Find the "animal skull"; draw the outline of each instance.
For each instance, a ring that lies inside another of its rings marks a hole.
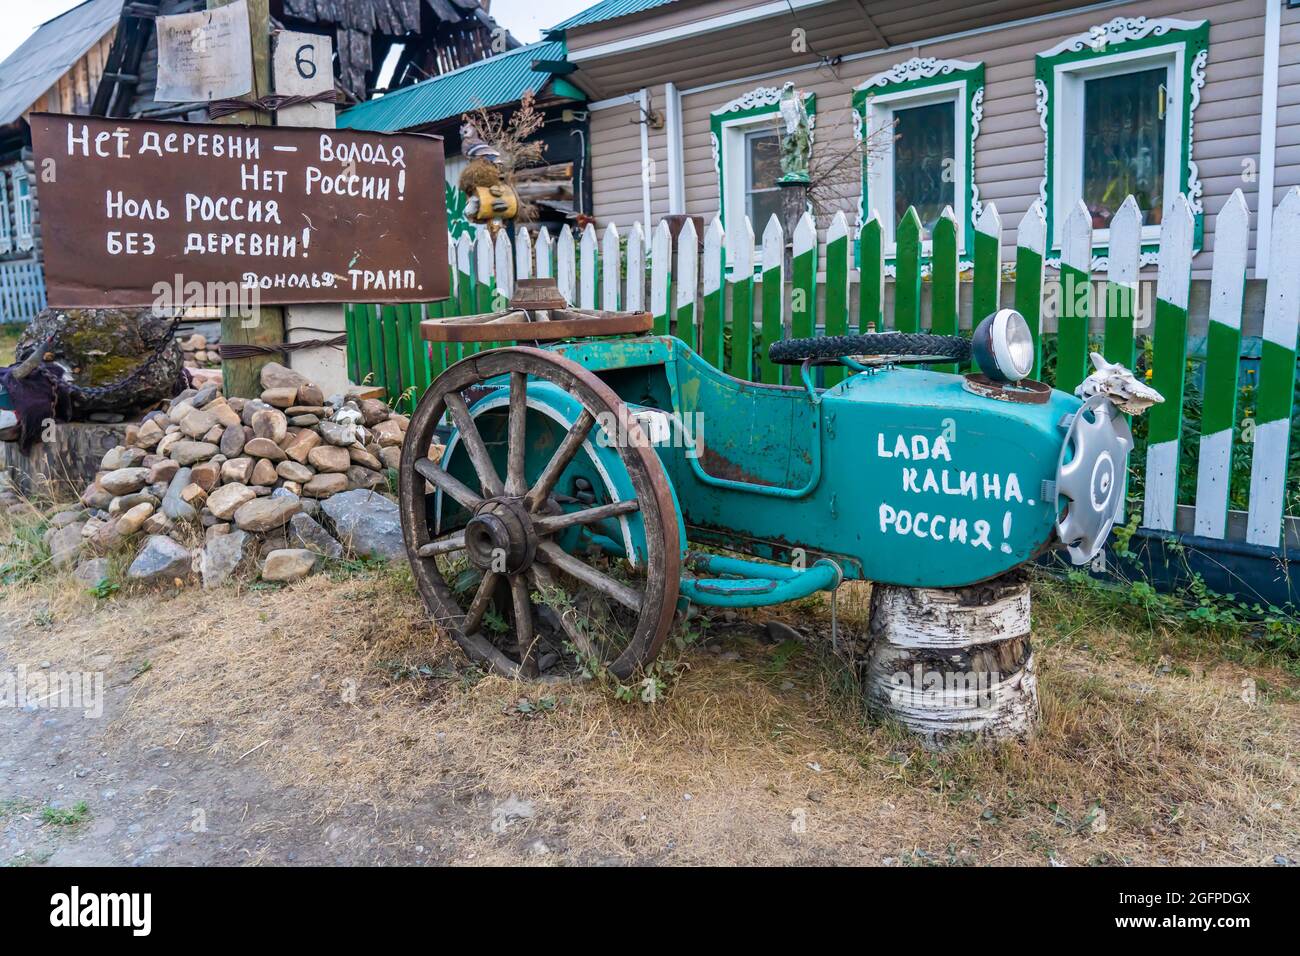
[[[1159,392],[1142,382],[1129,370],[1121,364],[1107,362],[1100,353],[1092,352],[1091,359],[1095,371],[1086,378],[1075,391],[1076,396],[1086,400],[1095,395],[1104,395],[1118,408],[1125,413],[1134,415],[1142,413],[1153,404],[1162,403],[1164,399]]]

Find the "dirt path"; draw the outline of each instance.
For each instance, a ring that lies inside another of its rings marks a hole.
[[[0,865],[19,866],[44,864],[89,866],[294,864],[315,865],[447,863],[457,858],[458,829],[489,829],[493,804],[485,795],[460,799],[436,795],[398,810],[353,804],[325,809],[313,803],[310,792],[277,784],[251,762],[166,746],[142,746],[117,727],[129,700],[129,683],[120,676],[106,688],[104,714],[97,720],[71,708],[0,709]],[[79,803],[88,808],[84,821],[72,824],[44,818],[46,807],[76,815]],[[425,831],[436,820],[442,842],[413,843],[413,830]],[[0,654],[0,672],[9,666]]]

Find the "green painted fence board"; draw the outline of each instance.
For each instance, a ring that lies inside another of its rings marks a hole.
[[[885,276],[883,227],[877,214],[873,211],[861,228],[859,238],[860,281],[858,330],[863,333],[882,331],[886,328],[884,310],[885,303],[884,282]]]
[[[954,335],[958,333],[958,293],[959,277],[957,224],[951,208],[944,208],[932,232],[931,277],[931,334]],[[937,371],[955,373],[958,367],[952,363],[944,363],[934,366]]]
[[[915,208],[909,207],[898,225],[896,247],[895,312],[893,327],[899,331],[910,333],[920,332],[921,326],[922,240],[923,236],[922,224]]]
[[[1092,306],[1091,298],[1092,218],[1081,199],[1070,212],[1065,221],[1060,270],[1061,295],[1058,322],[1057,363],[1054,387],[1072,393],[1089,372],[1089,326]]]
[[[1046,226],[1043,206],[1036,200],[1019,223],[1017,235],[1015,294],[1015,308],[1022,314],[1030,328],[1034,344],[1034,363],[1031,379],[1042,380],[1042,302],[1046,241]]]
[[[755,238],[747,218],[729,228],[727,234],[727,248],[731,271],[727,279],[730,309],[731,349],[729,374],[748,381],[752,378],[754,279],[753,259]]]
[[[815,223],[811,214],[805,213],[796,225],[792,239],[791,280],[792,284],[790,308],[791,337],[796,339],[813,337],[816,321],[817,238]]]
[[[701,355],[711,366],[720,369],[724,368],[724,351],[723,324],[725,317],[724,294],[723,290],[725,265],[723,247],[725,237],[720,220],[715,217],[706,231],[702,262],[702,308]]]
[[[772,344],[784,338],[784,261],[785,253],[784,232],[778,219],[773,215],[764,231],[762,240],[761,303],[761,337],[759,345],[760,379],[765,384],[782,384],[782,367],[772,361],[768,351]]]

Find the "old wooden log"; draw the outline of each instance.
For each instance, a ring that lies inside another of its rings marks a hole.
[[[104,454],[116,446],[125,443],[126,423],[58,422],[49,425],[42,437],[24,453],[16,441],[2,442],[3,467],[7,469],[10,485],[23,496],[57,500],[74,500],[95,477]]]
[[[1030,595],[1027,577],[1014,573],[988,583],[957,589],[926,589],[874,584],[870,612],[871,642],[864,669],[865,701],[873,714],[891,719],[922,736],[927,746],[941,748],[956,739],[972,735],[997,739],[1030,736],[1040,715],[1030,633]]]

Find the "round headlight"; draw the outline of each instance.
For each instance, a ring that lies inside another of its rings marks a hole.
[[[1028,376],[1033,368],[1034,348],[1031,330],[1022,315],[1014,309],[1001,309],[983,320],[975,330],[972,341],[972,350],[979,368],[989,379],[1002,382],[1016,382]]]

